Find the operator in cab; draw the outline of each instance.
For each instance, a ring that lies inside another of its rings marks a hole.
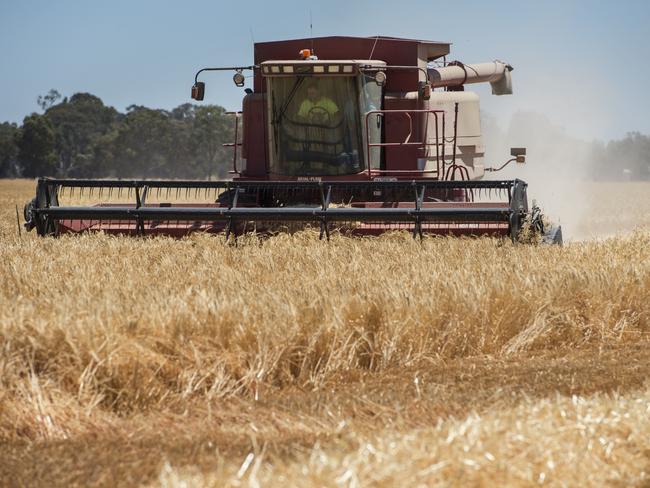
[[[336,102],[325,94],[334,92],[335,85],[327,80],[310,79],[307,85],[305,97],[299,105],[296,114],[297,120],[291,137],[292,161],[287,161],[286,165],[291,165],[290,174],[305,175],[331,175],[355,173],[359,171],[358,156],[347,149],[346,122],[344,110],[340,110]]]
[[[319,87],[317,81],[311,81],[307,88],[307,96],[300,105],[297,115],[309,123],[318,124],[331,124],[339,116],[339,108],[333,100],[326,96],[322,95]]]

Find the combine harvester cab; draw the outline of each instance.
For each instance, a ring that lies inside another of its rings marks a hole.
[[[117,234],[182,236],[192,232],[226,232],[227,237],[254,229],[260,231],[316,226],[325,238],[333,228],[353,234],[374,235],[393,230],[407,230],[415,236],[426,234],[506,236],[517,242],[524,227],[552,243],[562,243],[560,227],[546,227],[537,206],[529,210],[525,182],[518,180],[483,180],[485,172],[498,171],[511,162],[525,162],[525,148],[513,148],[510,160],[498,168],[485,168],[478,95],[464,90],[467,84],[488,82],[496,95],[512,94],[510,66],[498,61],[476,64],[447,62],[449,43],[379,37],[328,37],[322,38],[256,43],[254,66],[205,68],[197,72],[191,98],[203,101],[206,84],[198,79],[205,71],[234,71],[233,82],[241,88],[245,83],[244,70],[253,71],[253,89],[247,88],[241,112],[232,113],[234,128],[232,181],[38,179],[36,196],[25,208],[26,227],[44,235],[98,231]]]

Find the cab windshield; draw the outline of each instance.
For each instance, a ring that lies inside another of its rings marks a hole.
[[[303,176],[315,175],[324,176],[354,174],[364,170],[362,126],[358,80],[355,76],[303,76],[299,77],[269,77],[271,133],[271,171],[283,175]]]

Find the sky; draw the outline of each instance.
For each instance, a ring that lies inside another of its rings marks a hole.
[[[513,96],[491,96],[489,86],[472,86],[481,96],[482,109],[494,117],[505,130],[517,111],[537,111],[573,136],[588,140],[618,139],[631,131],[650,133],[650,1],[570,1],[442,1],[332,0],[326,1],[182,1],[150,0],[72,1],[0,0],[0,120],[20,123],[25,115],[38,110],[36,98],[54,88],[65,96],[88,91],[122,112],[131,104],[167,109],[188,102],[194,73],[202,67],[252,64],[252,42],[309,37],[310,11],[314,35],[393,36],[452,42],[451,58],[468,63],[501,59],[513,65]],[[215,103],[232,110],[241,108],[242,89],[235,87],[229,74],[206,74],[206,103]]]

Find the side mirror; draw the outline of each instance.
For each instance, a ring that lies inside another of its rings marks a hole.
[[[511,148],[511,156],[515,157],[517,163],[525,163],[526,152],[526,148],[520,148],[522,147],[518,148]]]
[[[204,99],[205,89],[205,83],[203,82],[197,82],[192,86],[191,93],[191,98],[198,101],[202,101]]]

